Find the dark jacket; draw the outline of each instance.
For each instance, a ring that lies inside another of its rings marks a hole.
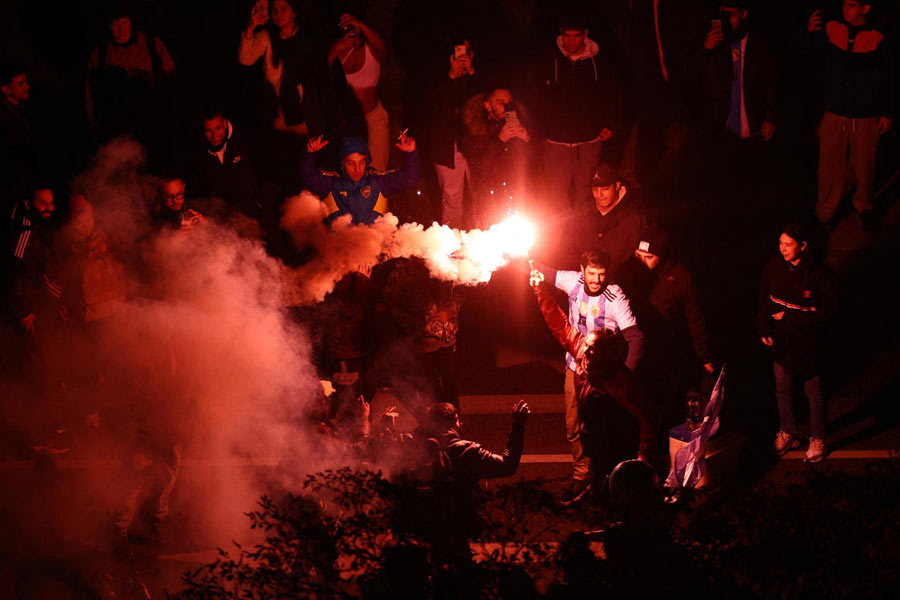
[[[461,439],[457,431],[451,429],[437,438],[450,461],[450,466],[453,482],[461,487],[471,486],[481,479],[513,476],[517,470],[524,448],[524,425],[514,425],[509,432],[505,449],[501,454],[492,453],[477,442]]]
[[[632,256],[640,241],[641,234],[651,221],[645,213],[641,202],[633,195],[629,182],[623,182],[622,186],[625,190],[623,198],[608,214],[602,215],[597,209],[592,195],[584,199],[571,217],[568,228],[569,249],[564,264],[577,265],[582,252],[589,250],[600,250],[610,256],[610,274],[615,276],[615,271]]]
[[[191,173],[188,182],[187,189],[193,197],[208,198],[222,198],[231,210],[236,210],[252,217],[257,217],[261,209],[256,203],[255,195],[257,190],[258,180],[248,153],[248,146],[243,135],[239,131],[235,131],[230,122],[226,122],[228,131],[226,144],[222,163],[205,143],[194,151]]]
[[[484,108],[484,93],[479,93],[470,98],[465,107],[463,118],[465,133],[461,150],[466,158],[470,172],[470,184],[473,195],[473,210],[478,218],[478,226],[485,228],[503,219],[505,214],[522,206],[523,196],[529,187],[527,179],[531,144],[517,138],[502,142],[498,136],[505,123],[492,118]],[[522,126],[526,126],[526,113],[517,102],[514,109]]]
[[[774,69],[774,58],[770,44],[764,37],[756,33],[748,33],[743,62],[743,93],[748,123],[752,135],[759,135],[762,123],[767,122],[776,123],[776,75]],[[711,121],[710,126],[717,131],[723,130],[730,111],[733,77],[732,47],[726,39],[711,50],[706,51],[704,70],[704,95],[709,108],[707,115]]]
[[[538,91],[535,119],[538,131],[543,138],[551,141],[571,144],[595,140],[604,128],[610,129],[614,134],[623,135],[623,107],[622,84],[616,71],[598,51],[596,43],[586,37],[587,51],[574,62],[557,47],[537,63],[533,84]]]
[[[45,276],[51,260],[51,250],[54,244],[55,232],[46,224],[35,221],[36,217],[25,210],[23,203],[15,205],[12,215],[10,234],[3,258],[5,268],[9,266],[4,278],[8,277],[12,288],[8,294],[5,310],[12,317],[18,320],[32,314],[42,316],[56,304],[51,294],[59,290],[52,286]]]
[[[135,31],[128,43],[119,45],[111,41],[102,42],[93,52],[89,60],[86,93],[86,108],[90,119],[94,120],[100,136],[108,136],[126,131],[135,132],[135,128],[156,128],[160,122],[172,116],[164,113],[163,102],[166,97],[164,90],[175,73],[175,66],[164,44],[155,36]]]
[[[572,326],[554,298],[550,286],[542,282],[535,290],[541,312],[551,332],[567,352],[574,357],[576,366],[575,377],[575,390],[578,408],[578,416],[582,426],[582,438],[587,447],[592,445],[589,439],[593,436],[603,436],[604,427],[609,427],[607,409],[612,405],[616,405],[630,414],[637,421],[640,428],[638,450],[639,454],[647,454],[658,429],[658,415],[639,391],[633,375],[623,364],[603,380],[602,386],[590,381],[582,365],[587,350],[586,337]]]
[[[703,315],[691,274],[683,265],[671,259],[661,263],[652,271],[632,257],[621,268],[617,280],[629,297],[633,311],[645,334],[647,353],[651,357],[663,357],[667,353],[675,352],[684,345],[688,333],[697,357],[702,364],[713,362],[706,321]]]
[[[352,224],[370,224],[387,211],[387,196],[409,189],[415,185],[420,175],[420,158],[417,150],[406,154],[403,165],[399,170],[381,173],[368,168],[371,159],[364,141],[356,138],[345,138],[342,142],[340,154],[341,173],[319,171],[315,166],[316,154],[305,153],[301,165],[301,174],[304,186],[322,199],[330,210],[325,222],[331,223],[337,217],[347,214],[352,215]],[[361,153],[367,155],[367,172],[359,181],[355,182],[349,179],[344,171],[343,158],[354,153]]]
[[[0,189],[6,197],[3,203],[4,214],[8,215],[7,209],[11,209],[26,194],[30,177],[34,175],[37,165],[37,159],[33,145],[30,126],[22,107],[13,106],[0,95],[0,156]]]
[[[837,115],[853,118],[863,118],[883,116],[892,118],[894,113],[894,71],[892,50],[882,33],[870,27],[854,28],[840,21],[828,21],[822,30],[812,34],[812,39],[816,48],[824,52],[826,77],[825,84],[825,110]]]
[[[796,267],[779,256],[771,259],[764,268],[759,294],[758,327],[760,337],[771,337],[775,343],[772,349],[774,360],[789,371],[807,375],[818,373],[822,365],[825,325],[837,314],[837,296],[831,277],[826,268],[804,257]],[[771,316],[784,311],[782,320],[775,320]]]

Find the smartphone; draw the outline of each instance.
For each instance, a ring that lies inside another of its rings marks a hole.
[[[731,35],[731,15],[727,11],[723,10],[721,16],[721,29],[723,34],[726,39],[729,39]]]
[[[463,44],[454,46],[454,58],[458,59],[468,55],[467,47]]]
[[[722,26],[722,20],[717,18],[715,18],[711,20],[712,30],[717,30],[715,29],[721,30]]]
[[[509,110],[504,113],[504,118],[506,123],[511,123],[515,125],[519,125],[519,122],[516,110]]]

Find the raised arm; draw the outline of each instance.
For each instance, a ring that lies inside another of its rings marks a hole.
[[[307,149],[301,161],[301,179],[304,186],[312,192],[321,198],[325,198],[332,190],[333,181],[335,177],[324,174],[316,168],[316,156],[318,151],[326,145],[328,141],[322,139],[322,135],[315,138],[310,138],[307,144]]]
[[[533,287],[542,314],[551,332],[567,352],[575,356],[578,347],[584,336],[574,327],[570,325],[566,316],[552,295],[551,289],[547,283],[543,282]]]
[[[421,159],[414,139],[402,135],[399,143],[395,144],[399,149],[404,152],[404,160],[400,169],[383,175],[381,183],[382,193],[386,196],[399,192],[407,190],[415,186],[419,179],[421,171]]]

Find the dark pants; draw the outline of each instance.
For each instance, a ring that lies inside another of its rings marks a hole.
[[[776,387],[776,396],[780,420],[780,429],[785,432],[796,436],[797,431],[794,419],[793,404],[793,387],[795,375],[786,370],[775,361],[774,368]],[[825,409],[825,404],[821,389],[821,379],[819,375],[813,375],[801,379],[804,383],[804,390],[810,405],[810,421],[811,437],[822,440],[825,436],[827,419]]]

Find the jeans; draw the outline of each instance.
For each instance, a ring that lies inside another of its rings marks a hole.
[[[796,436],[796,428],[792,403],[792,391],[794,376],[775,361],[774,368],[776,387],[776,396],[780,420],[780,429],[785,432]],[[819,375],[814,375],[804,380],[804,390],[810,404],[810,421],[811,437],[817,439],[824,439],[826,431],[826,417],[824,400],[821,390],[821,380]]]

